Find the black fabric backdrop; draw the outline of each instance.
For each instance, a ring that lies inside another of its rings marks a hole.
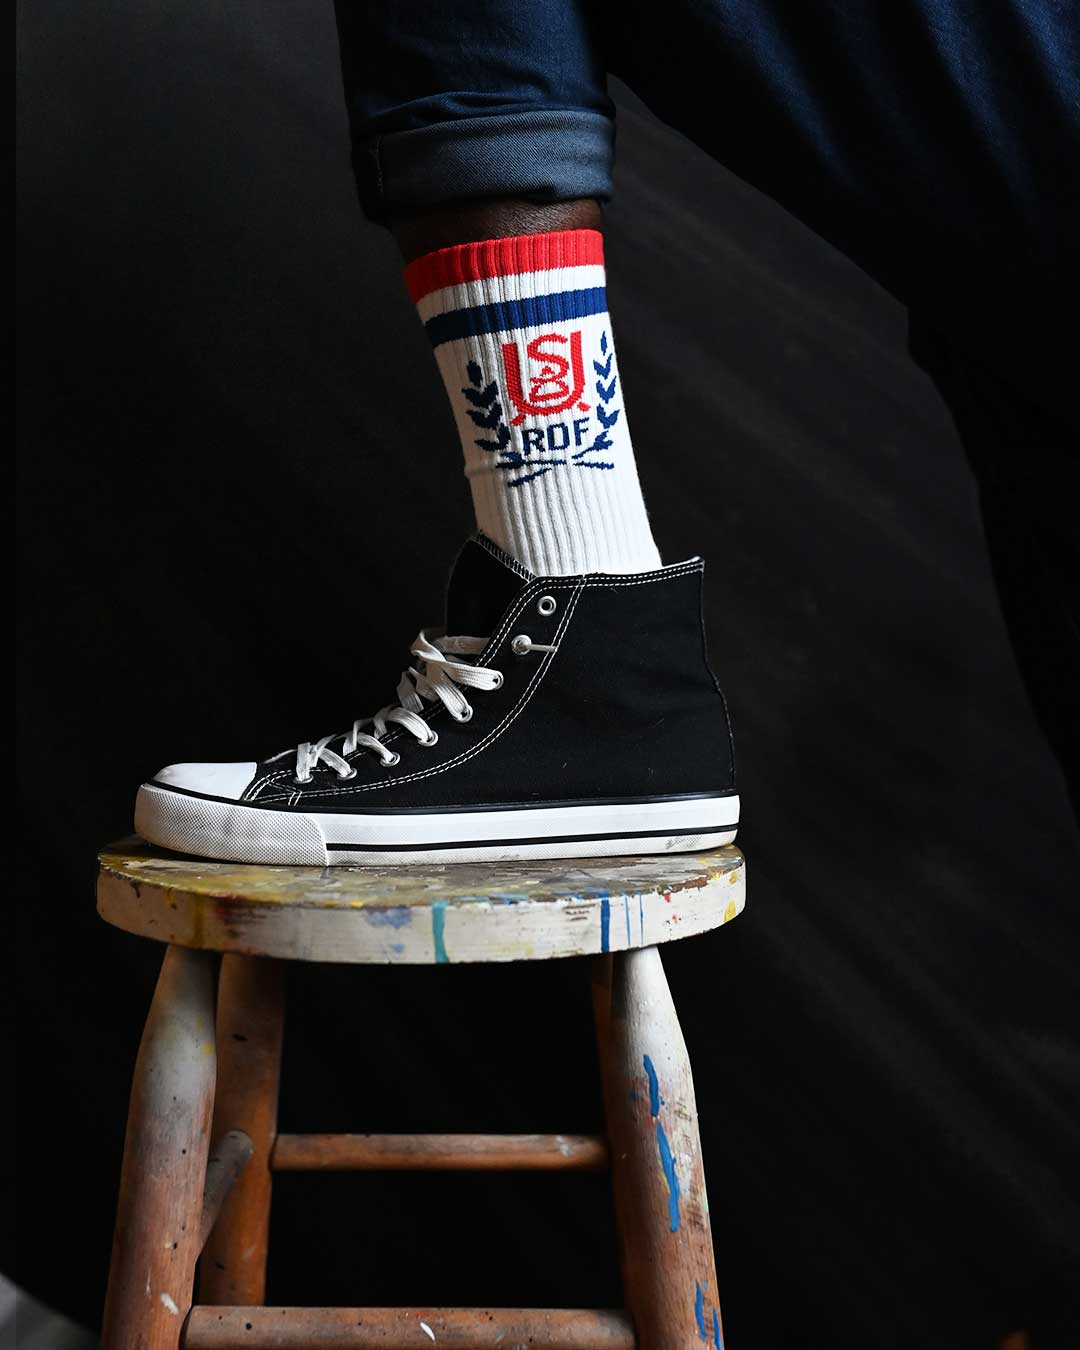
[[[622,97],[618,198],[608,217],[610,293],[642,479],[664,559],[705,553],[712,654],[735,712],[751,884],[747,913],[725,931],[667,949],[665,958],[695,1066],[729,1341],[735,1347],[985,1346],[1013,1325],[1063,1322],[1062,1298],[1077,1233],[1075,1078],[1077,850],[1060,776],[1027,706],[995,601],[969,474],[941,402],[904,354],[904,313],[842,257]],[[15,906],[24,1124],[14,1164],[26,1184],[14,1274],[37,1295],[94,1325],[101,1309],[130,1070],[161,953],[97,920],[92,892],[94,848],[126,832],[138,781],[172,759],[250,758],[337,726],[386,702],[419,624],[437,620],[446,567],[472,519],[451,420],[389,236],[363,222],[353,197],[331,6],[280,0],[252,7],[43,0],[22,14],[22,596]],[[593,1130],[600,1123],[584,966],[294,971],[282,1115],[284,1129]],[[605,1181],[389,1177],[283,1179],[276,1188],[270,1299],[279,1302],[613,1305],[620,1300]]]

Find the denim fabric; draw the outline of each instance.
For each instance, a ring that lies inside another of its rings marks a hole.
[[[370,218],[382,220],[401,208],[514,194],[541,202],[610,196],[613,155],[613,107],[606,93],[604,54],[591,29],[592,16],[586,4],[475,0],[396,0],[391,4],[335,0],[343,74],[354,147],[353,158],[362,205]]]
[[[457,121],[430,125],[371,139],[357,147],[353,162],[369,214],[378,214],[390,203],[395,209],[431,205],[433,189],[446,195],[433,200],[465,200],[501,195],[545,202],[585,197],[607,199],[611,192],[614,127],[611,117],[584,109],[537,109],[463,118]]]

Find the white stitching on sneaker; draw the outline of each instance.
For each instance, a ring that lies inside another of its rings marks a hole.
[[[532,587],[524,587],[511,610],[504,618],[504,622],[485,644],[491,651],[495,651],[535,592]],[[273,770],[252,783],[247,790],[244,800],[251,802],[261,797],[265,788],[275,786],[289,774],[289,770]],[[392,743],[401,733],[400,729],[394,727],[382,740],[383,746]],[[580,578],[570,577],[566,581],[554,584],[563,589],[579,584]],[[393,784],[406,780],[407,775],[392,779]],[[441,709],[436,707],[428,716],[436,716]],[[371,785],[376,787],[389,786],[388,782]],[[307,796],[320,795],[312,793]]]
[[[566,628],[584,589],[637,586],[686,576],[704,571],[704,561],[697,557],[652,572],[627,576],[593,573],[586,576],[569,575],[563,579],[538,578],[524,588],[498,630],[483,646],[493,653],[504,639],[522,612],[535,598],[538,591],[575,589],[555,635],[556,643]],[[373,783],[345,788],[329,788],[303,794],[304,800],[381,789],[430,776],[461,764],[485,747],[507,727],[531,698],[539,680],[546,672],[554,655],[548,652],[542,661],[521,702],[500,724],[472,749],[434,768]],[[250,785],[242,800],[253,804],[257,799],[280,801],[282,797],[263,796],[264,791],[278,786],[293,771],[286,769],[270,771]],[[402,729],[392,728],[380,743],[386,747],[402,734]],[[440,705],[427,713],[429,720],[443,710]]]
[[[492,668],[447,660],[447,654],[479,654],[488,644],[488,639],[468,636],[428,638],[423,629],[409,649],[423,668],[410,667],[403,672],[397,688],[398,703],[385,705],[373,717],[357,719],[343,739],[340,753],[330,748],[330,743],[340,738],[342,733],[331,733],[315,743],[302,743],[297,747],[294,778],[296,783],[308,783],[320,762],[336,770],[341,780],[355,778],[357,770],[347,760],[360,749],[375,751],[386,766],[393,762],[393,754],[386,750],[383,740],[391,723],[396,723],[412,734],[421,745],[434,746],[439,734],[429,726],[423,715],[429,711],[428,704],[441,703],[452,716],[465,720],[473,711],[459,686],[492,691],[502,684],[502,674]],[[361,731],[368,723],[374,726],[374,735]]]
[[[304,801],[363,791],[377,790],[407,782],[416,781],[449,770],[467,761],[483,750],[503,733],[520,714],[530,701],[554,658],[553,652],[545,655],[520,701],[504,719],[473,747],[457,756],[431,769],[400,776],[386,782],[378,782],[343,788],[327,788],[304,794]],[[585,586],[577,585],[567,605],[563,620],[556,635],[556,644],[569,624]]]

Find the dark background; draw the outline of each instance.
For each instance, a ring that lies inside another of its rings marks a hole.
[[[726,929],[664,952],[695,1067],[728,1337],[733,1347],[984,1347],[1014,1326],[1056,1325],[1039,1344],[1066,1343],[1064,1294],[1080,1226],[1076,1167],[1077,850],[1061,778],[1026,702],[995,599],[968,469],[940,399],[906,356],[904,312],[853,265],[621,95],[618,197],[607,218],[610,291],[642,480],[664,560],[706,555],[711,651],[735,714],[751,884],[746,914]],[[161,953],[99,921],[92,898],[95,848],[128,831],[136,785],[167,761],[256,758],[370,712],[387,700],[420,623],[438,621],[447,565],[472,521],[451,418],[390,237],[362,220],[353,195],[331,6],[280,0],[246,8],[41,0],[22,14],[22,457],[20,680],[15,968],[20,1002],[22,1135],[8,1166],[25,1182],[17,1253],[3,1263],[30,1291],[93,1326],[103,1297],[130,1071]],[[601,1123],[583,962],[541,967],[395,970],[295,968],[281,1126],[309,1130],[593,1130]],[[620,1297],[604,1179],[389,1178],[284,1178],[275,1189],[271,1302],[616,1305]]]

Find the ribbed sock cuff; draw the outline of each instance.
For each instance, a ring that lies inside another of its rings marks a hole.
[[[418,304],[427,295],[447,287],[512,275],[585,265],[604,265],[603,235],[597,230],[575,229],[470,242],[433,251],[409,263],[405,269],[405,281],[413,302]]]

